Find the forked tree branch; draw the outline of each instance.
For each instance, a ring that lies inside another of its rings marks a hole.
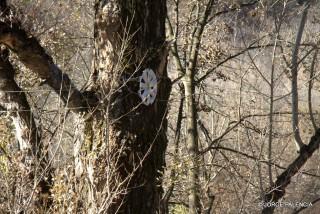
[[[8,18],[8,9],[4,9],[5,13],[2,13],[0,17],[0,42],[6,46],[17,55],[20,61],[28,68],[42,79],[44,79],[47,84],[54,89],[54,90],[67,105],[67,107],[76,112],[86,111],[88,107],[94,104],[88,102],[86,98],[74,85],[67,74],[63,73],[59,67],[54,62],[51,56],[49,56],[36,38],[27,34],[18,21],[13,21],[11,17]]]
[[[213,0],[209,0],[205,7],[205,9],[199,17],[195,26],[193,30],[191,42],[190,40],[190,48],[188,53],[189,57],[188,62],[188,66],[187,73],[189,69],[193,77],[195,74],[195,70],[197,62],[198,55],[199,49],[201,45],[202,35],[205,27],[208,23],[208,19],[210,14],[211,14],[213,6],[215,2]]]

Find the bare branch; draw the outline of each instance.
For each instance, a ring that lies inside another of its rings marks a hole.
[[[268,47],[268,46],[273,47],[273,44],[270,44],[266,46],[259,46],[261,45],[255,46],[255,44],[257,44],[260,40],[260,39],[253,42],[246,48],[232,55],[231,55],[224,59],[220,62],[216,64],[213,68],[207,69],[209,70],[197,80],[197,84],[198,84],[204,80],[215,71],[222,65],[231,60],[245,53],[249,50],[251,50],[263,48]],[[174,83],[180,78],[178,78],[174,80],[173,83]]]
[[[167,30],[169,31],[168,33],[171,38],[173,38],[173,41],[171,49],[170,48],[173,57],[174,59],[175,64],[179,72],[177,72],[181,75],[183,75],[185,69],[183,65],[182,64],[181,59],[179,55],[178,47],[177,42],[177,37],[174,33],[173,27],[169,18],[167,18]]]
[[[273,186],[270,187],[268,192],[266,193],[264,201],[267,202],[276,202],[280,200],[285,194],[285,190],[286,188],[290,183],[293,176],[294,176],[301,171],[300,170],[313,154],[319,147],[320,143],[320,129],[318,129],[314,135],[310,140],[309,144],[302,147],[301,148],[299,155],[286,169],[286,170],[279,175]],[[263,214],[272,213],[273,213],[274,209],[275,209],[274,205],[269,207],[265,207],[262,212]]]
[[[208,147],[203,149],[204,150],[199,151],[199,154],[203,154],[211,150],[214,146],[216,144],[222,140],[223,140],[223,138],[238,126],[248,119],[248,118],[259,117],[265,117],[270,116],[270,113],[266,113],[268,114],[252,114],[246,115],[242,117],[237,121],[235,121],[231,122],[229,127],[219,136],[216,138],[211,140],[211,138],[206,138],[210,140]],[[273,112],[274,115],[281,115],[285,114],[289,115],[293,113],[292,112],[288,112],[284,111],[286,112]],[[232,126],[230,125],[233,124]],[[201,126],[200,127],[201,129]]]
[[[48,55],[37,39],[32,36],[27,35],[18,22],[12,24],[11,21],[5,18],[1,17],[0,28],[0,43],[5,45],[18,56],[21,62],[28,68],[33,72],[37,74],[41,79],[44,79],[47,84],[52,87],[55,91],[67,105],[68,107],[77,112],[84,111],[90,106],[85,98],[78,89],[77,89],[69,78],[67,74],[63,73],[58,66],[54,63],[52,58]]]
[[[317,58],[318,52],[318,50],[316,50],[314,54],[314,55],[311,66],[310,71],[310,76],[308,88],[308,107],[309,111],[310,119],[312,123],[314,130],[317,130],[317,127],[314,116],[313,117],[312,102],[312,90],[314,74],[315,66]]]
[[[188,62],[188,70],[190,70],[193,76],[196,65],[198,54],[199,48],[201,44],[201,40],[203,32],[205,27],[208,23],[208,19],[210,14],[213,7],[214,2],[213,0],[209,0],[207,4],[206,5],[204,12],[200,15],[198,24],[194,27],[194,34],[191,36],[193,37],[190,45],[191,45],[191,47],[188,54],[190,56]]]
[[[243,3],[235,7],[229,8],[225,10],[220,11],[213,14],[208,20],[208,22],[212,21],[215,17],[225,14],[239,10],[240,8],[244,8],[253,6],[259,2],[261,1],[259,0],[254,0],[252,1],[247,3]]]
[[[257,161],[264,164],[269,164],[269,161],[267,160],[262,160],[257,157],[254,156],[241,151],[236,150],[228,147],[220,146],[216,146],[211,148],[211,149],[216,150],[223,150],[237,154],[245,157],[249,159]],[[317,178],[320,178],[320,175],[310,173],[306,171],[300,171],[300,173],[306,175]],[[286,169],[286,168],[278,164],[272,162],[271,165],[280,169]]]
[[[307,205],[306,207],[302,207],[294,211],[293,214],[297,214],[304,210],[308,208]],[[318,202],[320,201],[320,197],[318,198],[317,198],[310,203],[313,205]]]
[[[292,106],[291,104],[292,110],[292,126],[297,149],[299,151],[302,146],[304,145],[300,135],[299,129],[299,125],[298,110],[299,112],[298,103],[298,88],[297,84],[298,68],[298,57],[299,49],[305,24],[306,23],[309,5],[306,5],[303,11],[300,24],[297,35],[296,40],[296,41],[293,52],[291,65],[292,67],[291,71],[292,75]]]

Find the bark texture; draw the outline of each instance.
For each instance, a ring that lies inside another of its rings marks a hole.
[[[198,138],[197,123],[196,106],[194,96],[195,89],[194,86],[194,77],[191,72],[187,71],[184,79],[185,97],[186,101],[185,105],[186,111],[186,117],[187,137],[186,141],[188,149],[188,152],[190,156],[190,161],[189,176],[188,174],[189,180],[189,212],[190,214],[194,214],[201,213],[201,209],[199,197],[199,173],[200,175],[199,158]]]
[[[95,5],[96,12],[95,29],[94,35],[95,39],[95,56],[94,71],[91,76],[91,89],[97,92],[100,102],[94,115],[92,124],[93,130],[87,130],[90,136],[86,139],[94,139],[95,143],[100,140],[101,146],[108,144],[108,152],[101,156],[99,163],[96,163],[96,173],[103,174],[107,166],[113,165],[116,169],[111,183],[116,186],[116,182],[121,183],[123,192],[113,199],[113,205],[107,209],[107,213],[158,213],[162,194],[161,181],[162,174],[165,163],[164,157],[167,144],[167,139],[165,134],[167,123],[166,116],[167,104],[170,91],[170,81],[167,76],[166,66],[167,62],[167,49],[165,41],[166,0],[157,1],[149,0],[111,0],[109,1],[97,1]],[[155,102],[148,106],[144,105],[137,93],[139,88],[138,78],[146,68],[151,68],[156,74],[158,81],[158,90]],[[108,179],[98,179],[97,184],[98,188],[102,189]],[[106,130],[96,133],[100,129]],[[101,175],[105,178],[109,175]]]
[[[2,49],[0,52],[0,104],[3,108],[7,110],[9,115],[10,116],[15,127],[16,135],[19,145],[19,150],[24,151],[33,152],[35,156],[38,147],[37,142],[39,141],[39,137],[37,133],[36,126],[25,94],[17,84],[14,79],[14,70],[8,59],[8,51],[2,47]]]
[[[167,58],[167,47],[165,40],[166,1],[140,0],[96,0],[95,5],[96,14],[94,35],[95,45],[95,53],[94,68],[87,92],[80,92],[74,85],[67,74],[63,73],[36,39],[23,30],[19,21],[13,19],[6,4],[1,1],[0,7],[6,11],[1,14],[0,25],[0,42],[16,54],[20,61],[28,68],[35,73],[57,92],[60,97],[73,112],[79,113],[84,122],[82,127],[85,135],[79,137],[82,150],[98,156],[97,161],[88,165],[94,165],[95,180],[90,179],[97,189],[97,194],[91,198],[100,199],[104,197],[109,200],[109,204],[104,202],[98,205],[93,205],[92,210],[104,213],[159,213],[162,194],[161,182],[163,169],[165,164],[164,157],[167,144],[167,139],[165,134],[167,123],[166,117],[167,107],[171,84],[166,72]],[[146,67],[152,69],[156,74],[158,81],[158,90],[155,102],[151,105],[145,106],[138,95],[139,85],[137,81]],[[113,190],[119,194],[110,195]]]
[[[37,189],[36,193],[39,194],[35,204],[40,209],[51,205],[51,201],[49,198],[50,192],[50,186],[52,181],[50,171],[50,167],[47,163],[47,152],[45,151],[43,146],[40,142],[40,138],[34,118],[25,93],[17,84],[14,78],[15,71],[14,71],[13,67],[9,61],[8,50],[2,46],[0,52],[0,106],[7,111],[15,128],[15,134],[19,147],[19,151],[22,153],[24,170],[26,170],[28,174],[27,175],[30,181],[39,180],[35,187]],[[39,166],[41,169],[34,169]],[[43,175],[39,174],[43,173]]]

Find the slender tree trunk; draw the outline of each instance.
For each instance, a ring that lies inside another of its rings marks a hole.
[[[196,109],[194,97],[194,79],[192,73],[187,71],[185,77],[183,81],[185,90],[185,105],[187,133],[187,142],[188,152],[190,156],[189,177],[189,213],[195,214],[201,212],[200,208],[199,195],[199,164],[198,143],[198,139],[196,117]]]
[[[302,140],[300,135],[299,124],[299,119],[298,115],[299,111],[298,102],[299,104],[298,91],[298,57],[299,49],[302,38],[302,36],[307,19],[308,10],[310,5],[309,6],[308,1],[305,1],[304,6],[305,7],[303,11],[300,23],[297,34],[295,45],[293,50],[291,66],[292,66],[291,72],[292,76],[292,91],[291,89],[292,97],[292,127],[295,140],[298,153],[300,149],[304,144]]]

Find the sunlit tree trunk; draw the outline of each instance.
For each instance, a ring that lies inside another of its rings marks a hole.
[[[112,205],[107,208],[108,213],[155,213],[159,211],[162,194],[161,181],[162,174],[165,163],[164,157],[167,144],[167,139],[165,134],[167,123],[166,116],[168,99],[170,92],[170,82],[167,76],[166,66],[167,62],[167,48],[165,42],[165,32],[166,0],[157,1],[149,0],[113,0],[109,1],[96,1],[95,7],[96,13],[94,36],[95,44],[95,53],[94,70],[91,76],[90,89],[99,97],[100,103],[90,120],[92,124],[92,130],[86,130],[87,134],[86,139],[90,139],[101,148],[107,152],[99,152],[100,156],[96,165],[96,173],[100,178],[96,181],[98,190],[107,194],[111,191],[103,191],[107,182],[115,187],[120,185],[119,194],[114,196]],[[152,69],[156,74],[158,81],[158,89],[156,98],[154,103],[150,105],[143,104],[141,99],[138,95],[139,85],[139,77],[146,68]],[[112,174],[107,174],[105,169],[112,164],[114,169]]]
[[[25,182],[30,184],[35,191],[36,199],[35,204],[39,210],[50,206],[51,202],[49,198],[51,181],[51,168],[48,162],[48,154],[44,147],[40,141],[40,136],[29,104],[25,92],[18,85],[15,80],[15,71],[9,60],[9,50],[4,45],[0,45],[0,107],[5,110],[10,118],[15,130],[15,137],[18,144],[18,150],[21,156],[22,164],[22,169],[26,174]],[[1,18],[4,19],[9,15],[9,11],[6,2],[2,1],[0,5]],[[23,197],[22,206],[26,206],[30,203],[28,201],[29,196]]]
[[[91,186],[87,188],[91,205],[89,213],[157,213],[160,208],[160,203],[162,196],[162,175],[165,164],[164,156],[167,144],[166,131],[167,124],[166,113],[171,84],[166,72],[167,58],[167,46],[165,42],[165,31],[166,1],[140,0],[96,0],[95,5],[95,18],[94,39],[95,45],[94,68],[86,91],[82,92],[76,88],[71,79],[54,62],[36,38],[25,32],[19,21],[12,21],[10,17],[2,16],[0,22],[0,42],[16,54],[17,58],[31,71],[39,76],[44,82],[54,89],[68,108],[79,116],[76,140],[76,155],[79,171],[76,164],[76,176],[86,176],[90,182]],[[140,77],[145,69],[152,69],[157,76],[157,95],[153,103],[145,105],[138,94]],[[0,6],[10,11],[6,4],[2,0]],[[32,120],[28,122],[31,134],[33,131]],[[77,209],[81,211],[83,203],[77,202]],[[7,79],[7,73],[3,73],[2,80]]]
[[[188,150],[190,156],[189,177],[189,213],[195,214],[201,212],[200,208],[199,195],[199,164],[198,143],[198,139],[196,117],[196,109],[194,97],[194,78],[191,72],[187,71],[185,77],[183,81],[185,90],[185,107],[187,134],[186,138]]]

